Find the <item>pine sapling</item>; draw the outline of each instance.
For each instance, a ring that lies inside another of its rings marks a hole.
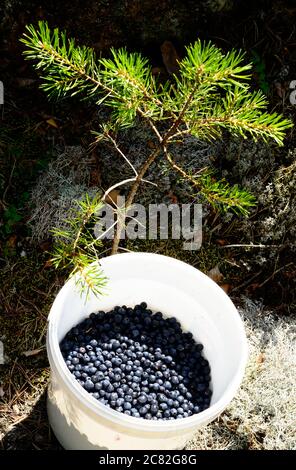
[[[46,22],[40,21],[37,28],[32,25],[27,26],[27,31],[21,40],[26,46],[24,54],[27,59],[34,60],[36,69],[42,72],[42,87],[50,97],[60,98],[69,95],[83,94],[87,97],[95,100],[98,105],[104,104],[112,109],[110,121],[102,126],[99,132],[95,131],[95,141],[108,140],[131,167],[134,175],[127,180],[117,183],[131,185],[126,201],[126,209],[132,205],[140,185],[152,164],[158,158],[163,158],[207,200],[215,207],[223,210],[230,209],[239,214],[247,215],[251,207],[255,205],[255,199],[250,193],[236,185],[232,186],[225,181],[217,180],[216,176],[207,169],[192,176],[175,159],[171,150],[173,142],[180,141],[187,135],[195,136],[197,139],[210,140],[222,138],[225,130],[234,136],[275,141],[279,145],[283,145],[285,131],[292,126],[291,121],[276,113],[267,113],[267,100],[261,91],[252,91],[249,82],[252,65],[244,63],[244,52],[233,50],[225,53],[210,42],[203,42],[199,39],[194,43],[186,48],[186,55],[179,63],[179,73],[164,83],[160,81],[153,75],[148,60],[139,53],[130,53],[125,49],[111,49],[109,58],[97,58],[93,50],[87,47],[79,46],[56,28],[51,30]],[[119,148],[116,141],[116,132],[122,128],[132,127],[136,119],[140,119],[149,124],[152,133],[157,137],[158,144],[137,171]],[[114,238],[112,252],[117,253],[124,220],[119,219]]]

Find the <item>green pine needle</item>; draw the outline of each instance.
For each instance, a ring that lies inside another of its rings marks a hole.
[[[94,239],[93,230],[94,225],[100,220],[97,215],[103,204],[98,195],[91,199],[87,193],[82,200],[76,202],[76,207],[73,209],[67,222],[67,228],[62,230],[58,229],[53,229],[52,233],[55,241],[51,261],[54,267],[65,270],[69,273],[70,277],[75,276],[76,283],[79,285],[81,292],[85,292],[87,297],[90,291],[98,296],[103,294],[107,281],[99,263],[99,252],[102,245],[102,241]]]
[[[35,61],[35,68],[42,73],[42,87],[50,97],[59,98],[81,94],[96,101],[99,106],[103,103],[112,109],[112,117],[100,134],[96,133],[96,141],[105,139],[109,132],[133,125],[137,117],[146,122],[158,139],[159,147],[150,154],[146,171],[158,155],[166,155],[173,167],[192,183],[213,206],[222,210],[229,208],[238,214],[247,215],[249,209],[255,205],[254,197],[236,185],[231,186],[225,181],[216,181],[212,173],[204,172],[198,179],[188,175],[174,163],[168,152],[172,142],[179,141],[188,134],[206,140],[221,138],[225,129],[234,136],[275,141],[279,145],[283,145],[286,130],[293,126],[291,121],[276,113],[268,113],[266,99],[261,91],[251,91],[249,82],[252,65],[244,63],[244,52],[233,50],[225,53],[210,42],[197,41],[186,48],[186,55],[179,63],[179,73],[166,83],[158,83],[153,75],[148,60],[138,53],[130,53],[125,49],[111,49],[111,58],[97,58],[92,48],[78,45],[64,33],[55,28],[51,30],[46,22],[40,21],[37,27],[29,24],[21,40],[25,47],[24,54],[26,59]],[[63,267],[80,276],[81,283],[85,289],[101,293],[105,280],[100,270],[95,271],[92,263],[98,259],[97,248],[101,245],[94,243],[87,223],[94,218],[96,210],[101,203],[99,199],[91,200],[87,197],[78,203],[77,211],[70,217],[68,230],[54,232],[54,236],[57,241],[53,261],[56,267]]]

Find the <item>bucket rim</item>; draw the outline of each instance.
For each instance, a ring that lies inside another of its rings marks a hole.
[[[180,260],[163,255],[145,252],[138,252],[134,253],[121,253],[103,258],[100,262],[102,268],[111,264],[122,263],[124,258],[140,259],[153,257],[171,267],[177,264],[191,275],[203,279],[228,305],[228,314],[231,315],[236,329],[236,334],[240,336],[241,356],[235,373],[226,388],[222,396],[205,410],[191,416],[180,419],[170,420],[148,420],[141,418],[129,416],[106,406],[93,397],[77,382],[68,369],[61,352],[58,340],[57,324],[65,298],[71,290],[76,289],[75,278],[68,280],[59,292],[53,303],[48,317],[47,348],[48,357],[51,369],[59,375],[73,395],[91,413],[110,421],[114,424],[124,426],[135,431],[165,433],[169,434],[201,427],[214,419],[226,408],[234,397],[240,385],[243,378],[248,357],[248,345],[243,322],[235,306],[227,295],[213,280],[196,268]]]

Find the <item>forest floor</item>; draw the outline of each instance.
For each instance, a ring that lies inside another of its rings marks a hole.
[[[33,205],[34,191],[57,157],[73,146],[80,147],[89,158],[88,188],[105,187],[109,182],[108,149],[102,147],[88,153],[92,137],[89,130],[95,129],[100,119],[96,106],[76,99],[52,104],[40,90],[38,77],[21,56],[22,48],[18,40],[28,22],[44,19],[67,30],[81,42],[90,45],[103,54],[108,54],[109,48],[125,45],[130,49],[142,51],[162,74],[167,74],[168,58],[161,54],[161,43],[169,40],[180,57],[187,43],[199,37],[209,39],[225,50],[233,47],[245,50],[248,60],[254,60],[253,87],[262,89],[268,96],[270,108],[295,120],[296,107],[290,103],[290,82],[296,79],[296,44],[295,25],[296,9],[291,1],[271,1],[272,7],[263,1],[240,2],[235,6],[217,11],[209,10],[208,2],[189,1],[186,9],[183,2],[165,0],[135,1],[132,8],[126,8],[126,2],[118,0],[111,15],[106,1],[91,0],[87,10],[80,12],[77,0],[61,2],[29,1],[23,9],[21,0],[3,2],[0,26],[4,39],[1,46],[0,78],[4,84],[5,105],[0,108],[0,277],[0,339],[4,345],[4,364],[0,366],[0,449],[61,449],[48,425],[45,403],[49,374],[45,343],[48,311],[58,291],[65,282],[64,276],[53,269],[49,261],[52,241],[49,235],[51,220],[41,219],[49,225],[41,237],[38,224],[29,222],[36,209]],[[126,242],[126,248],[157,252],[182,259],[214,277],[231,297],[244,319],[250,347],[250,359],[242,388],[227,410],[188,444],[189,449],[296,449],[292,426],[296,413],[293,397],[295,393],[295,310],[295,184],[290,182],[295,175],[295,130],[291,129],[281,149],[259,144],[239,143],[228,140],[211,148],[222,176],[253,189],[259,202],[248,221],[207,211],[202,250],[189,253],[181,249],[178,241],[139,243]],[[130,133],[122,133],[121,140],[134,158],[143,146],[141,132],[132,140]],[[182,196],[176,182],[170,180],[163,190],[168,199],[182,200]],[[58,189],[53,186],[53,199],[59,200]],[[201,151],[188,146],[188,154]]]

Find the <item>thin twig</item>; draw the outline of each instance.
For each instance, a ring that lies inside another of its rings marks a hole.
[[[142,166],[127,198],[126,207],[130,207],[133,201],[144,175],[150,166],[154,161],[160,152],[161,148],[159,146],[155,151],[151,153],[149,157]],[[122,228],[122,224],[117,224],[117,228],[113,242],[112,250],[112,254],[116,254],[118,249],[120,238]]]
[[[250,278],[241,284],[237,286],[232,289],[232,292],[234,292],[247,286],[256,278],[262,273],[262,270],[261,270],[255,274]]]
[[[116,142],[110,134],[106,134],[107,138],[110,140],[117,151],[123,158],[131,168],[135,174],[136,177],[138,175],[138,173],[134,166],[133,165],[122,151],[118,146]]]
[[[89,244],[85,245],[84,249],[86,249],[92,247],[100,240],[112,229],[116,226],[117,222],[116,220],[108,229],[103,232],[100,236],[96,238],[91,242]]]
[[[242,247],[249,248],[267,248],[274,247],[279,248],[285,246],[283,245],[270,245],[256,244],[258,245],[252,244],[231,244],[227,245],[219,246],[220,249],[229,248],[238,248]]]
[[[136,177],[131,178],[127,179],[115,184],[108,189],[105,193],[102,198],[102,200],[105,200],[106,198],[110,193],[112,191],[118,187],[131,182],[135,182],[136,181]],[[148,180],[144,179],[141,181],[152,185],[157,187],[157,184]]]
[[[165,134],[164,137],[161,137],[160,133],[152,122],[148,120],[149,124],[152,129],[156,134],[159,140],[159,147],[154,150],[143,164],[139,171],[138,175],[129,193],[127,198],[126,207],[128,207],[132,204],[141,182],[146,172],[155,160],[161,151],[161,150],[165,151],[168,140],[175,132],[178,128],[182,121],[185,113],[189,106],[193,98],[198,85],[196,84],[193,88],[188,97],[184,105],[177,118],[170,127]],[[112,248],[112,254],[116,254],[119,246],[120,238],[122,227],[122,223],[118,223]]]
[[[261,283],[258,287],[260,288],[265,285],[268,281],[274,277],[274,275],[278,273],[284,269],[294,264],[295,263],[291,262],[285,265],[273,272],[271,276],[270,276]]]
[[[13,165],[11,170],[7,186],[6,187],[4,193],[3,191],[2,202],[3,206],[5,207],[7,203],[6,204],[5,198],[7,194],[9,187],[10,189],[13,174],[15,169],[16,163],[16,159],[14,159]]]
[[[136,180],[136,177],[132,177],[134,178],[129,178],[122,181],[113,185],[110,187],[108,189],[104,194],[102,198],[103,201],[105,201],[107,197],[110,193],[111,192],[117,188],[128,183],[133,182]]]

